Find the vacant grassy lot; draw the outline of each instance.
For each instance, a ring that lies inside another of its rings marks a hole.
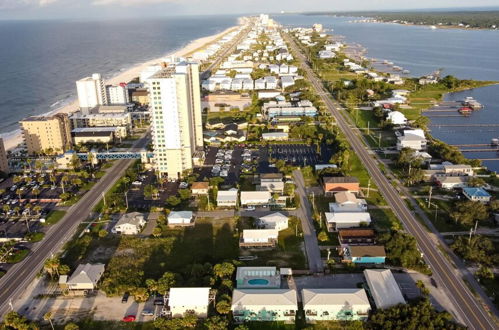
[[[59,210],[52,210],[48,215],[45,220],[44,226],[45,224],[46,226],[55,224],[60,220],[63,218],[66,213],[65,211]]]

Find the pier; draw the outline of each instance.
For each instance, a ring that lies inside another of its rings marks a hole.
[[[489,124],[431,124],[428,126],[435,127],[499,127],[499,123],[493,123]]]

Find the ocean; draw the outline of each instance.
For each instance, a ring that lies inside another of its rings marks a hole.
[[[18,128],[18,121],[27,116],[43,114],[57,109],[73,101],[76,97],[75,81],[96,72],[108,78],[145,61],[157,58],[182,48],[195,39],[213,35],[237,24],[238,16],[186,16],[160,19],[150,19],[78,21],[0,21],[0,42],[2,49],[0,53],[0,133],[5,134]]]
[[[443,69],[443,75],[453,75],[459,78],[493,81],[499,81],[499,31],[495,30],[432,29],[424,26],[410,26],[388,23],[352,23],[360,18],[345,17],[292,15],[280,15],[275,18],[282,24],[289,27],[310,26],[315,23],[321,23],[326,29],[333,29],[332,33],[344,36],[347,43],[359,43],[367,49],[366,57],[389,61],[410,71],[410,76],[417,77],[431,73],[438,69]],[[462,100],[468,96],[472,96],[484,105],[483,109],[474,113],[469,117],[432,118],[432,124],[451,124],[463,126],[431,126],[431,135],[450,144],[487,144],[494,138],[499,138],[499,84],[487,87],[446,95],[446,100]],[[483,152],[465,153],[466,157],[484,159],[499,158],[495,151]],[[482,161],[490,170],[499,171],[499,160]],[[486,124],[491,126],[477,126]]]

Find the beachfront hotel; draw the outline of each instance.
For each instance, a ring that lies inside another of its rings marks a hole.
[[[3,172],[4,174],[8,174],[10,170],[9,169],[7,155],[3,141],[2,137],[1,139],[0,137],[0,172]]]
[[[168,66],[160,70],[147,79],[147,85],[149,89],[152,118],[152,131],[155,169],[162,175],[172,179],[178,179],[185,170],[193,169],[193,153],[203,148],[203,139],[199,79],[199,67],[197,63],[179,62]]]
[[[23,136],[29,156],[44,153],[50,153],[61,154],[68,150],[71,145],[71,132],[70,123],[67,114],[61,114],[63,113],[50,116],[30,117],[23,119],[20,123]]]
[[[94,73],[91,77],[87,77],[76,81],[76,85],[77,89],[79,105],[81,109],[90,109],[95,107],[99,105],[107,105],[108,103],[106,89],[104,83],[100,74]]]

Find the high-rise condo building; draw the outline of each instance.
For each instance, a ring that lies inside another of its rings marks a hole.
[[[199,73],[199,65],[195,63],[181,62],[167,66],[146,80],[149,90],[152,121],[154,156],[155,167],[161,176],[166,176],[171,179],[178,179],[185,170],[193,169],[193,153],[203,148],[202,124],[200,94]]]
[[[61,154],[68,150],[71,145],[71,132],[70,123],[67,114],[58,114],[48,117],[29,117],[20,121],[22,131],[28,154],[32,155],[44,153],[48,153]]]
[[[119,105],[128,104],[129,102],[129,98],[128,91],[126,83],[121,83],[120,85],[114,86],[110,85],[106,86],[107,99],[109,104],[112,105]]]
[[[88,109],[93,108],[99,105],[108,105],[106,90],[105,86],[100,74],[96,73],[91,76],[92,77],[87,77],[77,81],[76,83],[79,103],[80,108],[84,109]]]
[[[9,169],[7,156],[3,141],[2,137],[1,139],[0,137],[0,172],[7,174],[9,173]]]

